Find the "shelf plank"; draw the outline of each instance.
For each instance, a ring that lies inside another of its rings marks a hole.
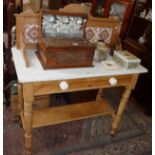
[[[146,22],[152,22],[152,21],[143,17],[141,17],[137,15],[133,16],[137,18],[138,18]]]
[[[51,125],[63,123],[71,121],[83,119],[91,117],[100,116],[98,115],[112,114],[114,111],[110,104],[108,103],[104,100],[100,101],[96,101],[81,103],[69,105],[57,107],[43,109],[35,110],[33,112],[33,128],[34,128]]]

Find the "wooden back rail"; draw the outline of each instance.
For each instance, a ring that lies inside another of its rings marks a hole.
[[[18,14],[15,14],[16,20],[16,45],[18,49],[20,49],[24,58],[25,63],[27,67],[30,65],[29,62],[28,57],[27,59],[26,49],[37,49],[40,41],[40,39],[42,36],[41,31],[42,13],[33,13],[33,11],[29,11]],[[116,39],[116,35],[118,34],[118,23],[117,19],[113,18],[96,18],[92,16],[88,13],[88,21],[86,27],[103,27],[112,28],[112,34],[111,38],[110,43],[111,44],[115,43]],[[37,43],[26,43],[25,40],[25,24],[35,24],[38,26],[37,39]],[[68,9],[61,9],[60,14],[66,12],[68,11],[66,10]],[[46,13],[54,13],[54,11],[46,11]],[[75,15],[75,13],[73,10],[69,10],[68,12],[72,13],[73,11]],[[81,15],[83,13],[81,12],[79,13],[77,13],[77,15]],[[84,12],[84,15],[86,15],[86,12]],[[69,13],[65,13],[67,14]]]
[[[30,11],[22,13],[18,14],[15,14],[16,20],[16,45],[18,49],[20,49],[23,55],[25,63],[28,68],[29,64],[29,61],[26,54],[26,49],[36,49],[37,47],[37,43],[26,43],[25,40],[25,25],[27,24],[31,25],[34,24],[39,25],[39,15],[38,13],[34,13]]]
[[[118,19],[117,17],[101,18],[97,17],[97,18],[92,16],[90,12],[87,11],[85,7],[84,7],[79,4],[68,4],[70,5],[66,5],[63,9],[60,9],[60,12],[66,13],[64,12],[77,13],[75,12],[83,13],[87,13],[88,15],[88,21],[86,27],[101,27],[112,28],[113,30],[111,38],[110,45],[113,45],[116,41],[117,38],[115,37],[117,36],[119,32],[118,33],[119,29],[119,24]]]
[[[88,14],[88,12],[89,10],[85,7],[79,4],[69,4],[65,6],[63,7],[65,8],[60,8],[59,11],[65,13],[63,12],[68,12],[68,11],[72,13],[78,13],[76,12],[81,13],[84,14],[82,13]]]
[[[112,17],[106,18],[98,18],[94,17],[89,13],[87,25],[86,27],[99,27],[103,28],[101,27],[105,28],[103,27],[108,28],[112,28],[112,34],[111,39],[109,44],[110,46],[116,43],[116,38],[117,40],[116,36],[118,36],[119,27],[119,23],[117,18]]]

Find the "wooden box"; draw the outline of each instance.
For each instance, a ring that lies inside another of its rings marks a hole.
[[[73,40],[55,39],[48,39],[44,38],[41,40],[41,44],[39,54],[39,58],[42,64],[45,69],[52,68],[59,68],[78,67],[85,67],[92,66],[92,63],[94,55],[95,47],[91,44],[84,40],[78,41],[80,40]]]
[[[94,55],[95,50],[95,46],[87,41],[86,42],[85,35],[85,28],[87,20],[87,16],[84,14],[78,14],[55,11],[44,10],[40,18],[40,26],[39,30],[40,34],[40,45],[38,55],[40,60],[42,64],[45,69],[56,68],[60,68],[81,67],[87,67],[92,66],[92,63]]]
[[[129,69],[135,68],[140,64],[141,60],[137,57],[126,50],[120,50],[118,51],[114,51],[114,53],[113,58],[115,62],[121,66],[126,68]]]

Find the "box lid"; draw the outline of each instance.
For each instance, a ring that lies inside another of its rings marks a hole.
[[[86,40],[79,40],[67,39],[63,39],[47,38],[42,38],[42,41],[46,48],[63,48],[72,47],[76,47],[80,48],[78,47],[89,48],[87,47],[91,48],[89,47],[95,48],[95,45],[94,45],[90,43]]]
[[[140,64],[141,60],[142,59],[140,59],[128,51],[126,50],[120,50],[116,51],[115,49],[114,54],[115,56],[118,55],[116,56],[122,59],[127,62],[139,62]]]

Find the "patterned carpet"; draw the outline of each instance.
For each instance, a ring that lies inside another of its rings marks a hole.
[[[112,119],[109,115],[78,121],[52,126],[39,128],[33,130],[33,155],[152,155],[152,134],[151,123],[147,121],[143,115],[136,110],[132,103],[132,102],[136,102],[131,98],[122,120],[117,134],[113,137],[110,136],[111,123]],[[4,107],[4,141],[3,145],[4,155],[23,155],[23,150],[24,146],[23,139],[24,131],[17,122],[13,122],[11,118],[11,107]],[[106,97],[115,109],[120,98],[120,93],[115,89],[112,90],[109,89],[104,93],[105,99]]]

